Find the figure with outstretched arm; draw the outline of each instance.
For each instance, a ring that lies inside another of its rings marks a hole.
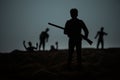
[[[100,31],[98,31],[95,37],[95,40],[98,36],[97,47],[98,50],[99,48],[100,43],[101,45],[101,49],[104,49],[104,36],[109,34],[105,32],[104,31],[104,27],[101,27]]]
[[[36,43],[36,47],[32,46],[32,44],[29,40],[28,45],[30,46],[26,47],[25,41],[23,41],[23,45],[27,52],[28,51],[33,51],[37,50],[38,44],[39,43]]]

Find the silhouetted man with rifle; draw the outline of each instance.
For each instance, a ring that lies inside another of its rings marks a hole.
[[[77,57],[78,67],[81,67],[81,49],[82,45],[81,47],[82,43],[81,43],[83,38],[85,40],[91,45],[92,43],[92,41],[88,39],[88,33],[89,33],[87,28],[84,22],[81,20],[77,18],[78,14],[78,10],[76,9],[71,9],[70,11],[71,19],[66,22],[65,27],[65,28],[59,26],[51,23],[48,23],[48,24],[64,30],[64,34],[65,34],[69,37],[69,41],[68,46],[69,47],[68,54],[69,54],[68,57],[68,64],[67,62],[68,69],[72,68],[70,67],[72,62],[72,57],[74,50],[75,46],[76,47]],[[81,34],[82,28],[83,30],[85,34],[86,35],[83,35]]]
[[[84,22],[81,20],[77,18],[78,14],[78,10],[74,8],[75,9],[71,9],[70,11],[71,19],[67,21],[65,25],[64,34],[66,34],[69,38],[69,43],[68,44],[69,48],[68,53],[69,53],[68,60],[68,68],[70,68],[72,61],[72,57],[74,50],[75,46],[76,47],[77,57],[78,67],[81,67],[81,50],[82,46],[80,45],[82,45],[81,41],[82,43],[81,30],[82,32],[82,28],[85,34],[84,36],[87,38],[88,38],[88,33],[89,33],[87,28]]]

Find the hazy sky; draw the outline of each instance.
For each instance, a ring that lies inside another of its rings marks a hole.
[[[65,23],[69,18],[70,20],[70,16],[69,12],[71,8],[77,8],[79,12],[79,14],[78,18],[82,19],[85,23],[89,30],[89,38],[94,41],[93,45],[91,47],[87,42],[83,41],[83,47],[90,47],[92,48],[96,46],[97,39],[94,39],[96,33],[100,28],[102,26],[106,29],[104,29],[108,34],[108,36],[105,36],[105,48],[112,47],[120,47],[120,0],[0,0],[0,52],[5,51],[11,51],[15,49],[25,50],[22,43],[24,39],[26,42],[31,41],[34,46],[36,42],[39,42],[39,34],[48,27],[49,29],[50,27],[49,36],[50,34],[49,41],[46,45],[47,49],[50,49],[50,45],[55,45],[55,42],[58,41],[59,43],[59,47],[60,49],[67,48],[68,40],[67,36],[63,34],[63,31],[59,29],[53,27],[49,25],[48,26],[48,22],[51,22],[64,27]]]

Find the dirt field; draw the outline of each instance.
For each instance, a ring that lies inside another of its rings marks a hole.
[[[120,48],[112,48],[101,50],[93,49],[89,49],[82,49],[82,67],[79,71],[77,68],[76,56],[76,52],[74,53],[73,58],[72,66],[72,70],[68,70],[66,66],[67,62],[67,56],[68,58],[67,50],[62,50],[54,51],[48,52],[50,51],[40,52],[39,51],[33,52],[28,52],[15,50],[9,53],[0,53],[0,80],[24,80],[22,79],[31,80],[91,80],[119,80],[120,66]]]

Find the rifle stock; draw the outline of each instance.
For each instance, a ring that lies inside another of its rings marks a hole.
[[[89,39],[83,35],[81,33],[81,37],[85,40],[91,45],[93,42]],[[60,26],[56,25],[52,23],[47,23],[50,25],[64,30],[64,28]]]

